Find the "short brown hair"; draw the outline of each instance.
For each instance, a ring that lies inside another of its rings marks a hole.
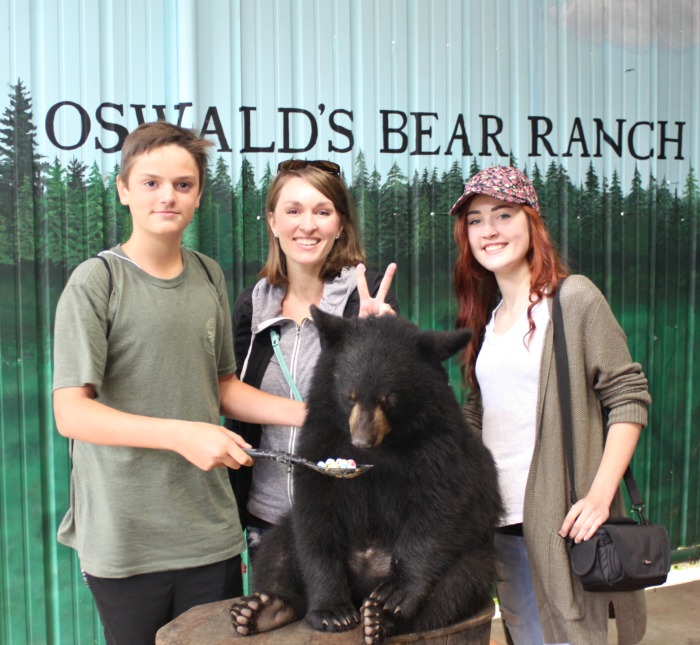
[[[184,149],[192,155],[198,169],[200,194],[204,187],[208,162],[207,149],[214,144],[193,131],[163,120],[141,124],[125,138],[121,153],[121,164],[119,176],[124,184],[128,186],[128,176],[136,158],[155,149],[170,145],[176,145]]]
[[[339,214],[342,230],[339,238],[335,243],[320,272],[320,278],[325,281],[337,277],[344,267],[365,263],[365,255],[360,242],[358,232],[355,227],[350,194],[341,177],[312,166],[291,170],[281,170],[275,177],[269,188],[266,209],[268,215],[274,211],[283,187],[290,178],[297,177],[302,178],[333,202],[334,207]],[[266,278],[271,285],[287,286],[289,282],[287,274],[286,259],[278,240],[274,237],[268,217],[266,227],[269,243],[267,260],[259,275]]]

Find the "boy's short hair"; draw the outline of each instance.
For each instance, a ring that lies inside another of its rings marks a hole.
[[[177,145],[190,153],[194,160],[199,172],[199,180],[200,194],[204,187],[208,162],[207,149],[214,144],[192,130],[161,120],[141,124],[128,135],[124,141],[121,152],[121,163],[119,176],[124,184],[128,186],[128,176],[136,158],[155,149],[169,145]]]

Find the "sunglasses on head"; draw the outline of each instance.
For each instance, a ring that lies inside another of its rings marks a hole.
[[[330,161],[322,160],[310,160],[292,159],[290,160],[283,161],[278,164],[277,172],[300,170],[307,167],[313,167],[323,171],[334,175],[341,176],[341,169],[338,164]]]

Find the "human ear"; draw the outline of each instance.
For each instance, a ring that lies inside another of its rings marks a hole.
[[[117,189],[121,205],[129,206],[129,191],[128,186],[122,179],[120,175],[118,175],[116,181]]]
[[[272,212],[268,212],[267,217],[268,224],[272,233],[272,234],[275,238],[279,237],[275,230],[274,225],[274,213]]]

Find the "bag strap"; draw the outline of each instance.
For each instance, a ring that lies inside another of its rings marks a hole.
[[[106,268],[108,275],[108,303],[111,298],[113,291],[114,284],[113,275],[110,265],[106,257],[105,258],[102,252],[94,256],[103,262]],[[214,280],[210,271],[206,265],[203,259],[198,252],[192,251],[195,257],[196,258],[206,274],[208,279],[212,285],[216,286]],[[106,332],[106,336],[108,339],[111,330],[111,326],[108,321]]]
[[[280,345],[280,333],[275,329],[270,328],[270,333],[271,341],[273,349],[278,361],[283,374],[291,390],[295,400],[302,402],[304,402],[290,372],[281,350]]]
[[[215,286],[214,280],[210,272],[203,259],[197,251],[192,251],[195,257],[199,262],[206,274],[211,284]]]
[[[111,298],[113,290],[113,276],[111,268],[107,259],[103,255],[99,254],[95,256],[103,262],[106,268],[108,275],[108,288],[107,292],[108,296],[108,309],[109,307],[109,301]],[[107,317],[105,336],[108,340],[110,335],[111,329],[111,323]]]
[[[561,280],[554,295],[552,309],[552,320],[554,336],[554,348],[560,404],[560,409],[565,447],[567,467],[570,489],[570,501],[573,506],[578,500],[575,488],[574,461],[571,410],[571,395],[568,360],[564,324],[560,298],[561,288],[565,280]],[[631,467],[628,465],[624,475],[624,479],[634,510],[638,515],[643,524],[648,524],[649,522],[644,512],[645,506],[638,489]],[[603,409],[603,418],[607,419],[607,412]],[[603,433],[607,436],[607,422]]]

